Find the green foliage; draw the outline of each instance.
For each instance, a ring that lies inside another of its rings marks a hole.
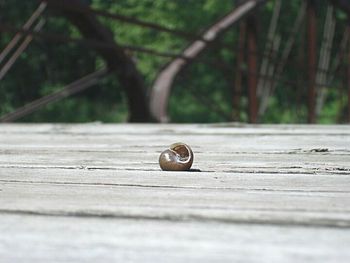
[[[59,90],[69,83],[105,66],[103,59],[90,49],[75,43],[58,43],[42,39],[35,39],[20,57],[5,77],[0,82],[0,115],[7,113],[35,99]],[[215,122],[232,121],[232,93],[236,68],[237,51],[238,25],[227,31],[218,44],[210,48],[197,62],[192,64],[176,79],[169,102],[169,113],[172,122]],[[101,10],[107,10],[112,13],[126,15],[174,29],[196,34],[202,31],[234,8],[236,0],[179,0],[175,1],[153,0],[90,0],[92,7]],[[115,76],[111,75],[102,80],[99,84],[85,91],[47,106],[20,120],[31,122],[87,122],[91,121],[122,122],[127,120],[128,112],[123,90]],[[307,79],[305,33],[302,29],[296,40],[296,44],[288,61],[283,75],[277,85],[274,93],[270,100],[266,114],[262,117],[261,122],[272,123],[286,123],[305,122],[307,114]],[[169,34],[106,18],[98,18],[113,34],[117,43],[123,45],[141,46],[163,52],[179,53],[189,44],[190,40]],[[0,22],[18,27],[22,26],[38,5],[38,1],[6,0],[0,2],[0,8],[7,11],[2,13]],[[342,84],[337,74],[329,92],[319,119],[319,123],[333,123],[341,120],[339,112],[343,110],[346,103],[340,91]],[[160,68],[171,59],[138,52],[130,52],[144,78],[147,87],[149,88]],[[296,1],[282,1],[282,12],[277,29],[282,39],[279,52],[280,56],[300,7],[301,0]],[[82,37],[79,31],[64,18],[49,12],[43,32],[59,34],[76,38]],[[259,20],[258,33],[259,54],[264,53],[268,27],[274,7],[274,0],[269,2],[256,12]],[[337,53],[346,23],[346,15],[337,9],[336,16],[338,22],[331,58]],[[242,88],[243,92],[240,104],[240,121],[247,121],[247,80],[245,76]],[[321,4],[318,11],[319,21],[319,47],[321,42],[326,6]],[[13,33],[2,33],[0,40],[1,51],[13,37]],[[246,72],[248,67],[244,64],[238,66]],[[220,47],[220,43],[226,47]]]
[[[319,121],[320,123],[325,124],[330,124],[338,120],[341,116],[341,112],[344,106],[346,105],[347,101],[345,94],[342,97],[342,93],[346,93],[344,92],[346,91],[338,90],[334,88],[329,90],[327,98],[327,103],[325,103],[325,107],[322,108],[321,117],[320,115]]]

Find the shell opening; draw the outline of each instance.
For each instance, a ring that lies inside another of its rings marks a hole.
[[[192,150],[186,144],[180,143],[175,143],[170,146],[170,149],[174,152],[175,152],[179,162],[184,163],[190,162],[192,160],[193,156]]]

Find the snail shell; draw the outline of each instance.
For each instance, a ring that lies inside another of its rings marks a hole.
[[[185,171],[190,169],[192,165],[194,157],[193,153],[190,147],[187,145],[183,143],[175,143],[171,145],[170,145],[169,149],[166,150],[162,152],[159,158],[159,164],[162,170],[171,171]]]

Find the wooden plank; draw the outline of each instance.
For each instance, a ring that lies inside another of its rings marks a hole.
[[[191,140],[195,156],[194,168],[210,172],[296,173],[303,173],[307,174],[318,173],[335,173],[350,174],[350,149],[345,148],[344,139],[337,140],[338,147],[335,147],[336,143],[330,138],[327,143],[322,144],[321,140],[317,143],[310,140],[299,140],[295,145],[287,145],[291,141],[297,141],[290,137],[283,141],[266,143],[261,139],[258,147],[254,139],[241,139],[223,140],[211,138],[207,138],[205,145],[197,137]],[[166,148],[170,142],[178,141],[174,138],[172,141],[164,142],[161,146],[160,137],[157,142],[148,136],[148,144],[146,139],[124,140],[120,137],[112,139],[113,143],[108,144],[108,138],[101,141],[86,137],[81,138],[65,136],[60,139],[47,137],[45,143],[39,140],[27,140],[20,135],[18,140],[8,138],[10,145],[1,146],[0,153],[0,167],[50,167],[73,168],[101,169],[158,170],[158,159],[160,152]],[[301,142],[309,143],[309,147],[299,148]],[[278,149],[278,143],[284,144],[285,149]]]
[[[28,126],[20,125],[0,125],[0,145],[1,149],[8,147],[17,147],[24,148],[36,146],[43,147],[51,146],[60,148],[64,147],[79,148],[102,148],[109,149],[122,148],[126,150],[144,147],[147,152],[157,146],[157,150],[161,150],[169,144],[175,141],[181,141],[190,142],[193,147],[198,149],[220,153],[225,151],[244,152],[267,152],[275,151],[280,152],[287,151],[295,153],[312,150],[316,148],[325,148],[331,152],[342,151],[350,151],[350,129],[345,126],[339,126],[328,128],[313,129],[299,128],[267,128],[262,127],[232,128],[189,125],[188,126],[164,125],[159,128],[155,125],[137,125],[133,126],[127,125],[104,125],[87,125],[69,126],[51,125]]]
[[[348,262],[350,251],[348,247],[350,240],[349,230],[332,228],[323,228],[271,226],[217,223],[211,222],[189,222],[125,220],[65,217],[55,217],[16,215],[1,215],[0,220],[0,257],[3,262],[182,262],[186,261],[195,262],[335,262]]]
[[[100,261],[181,261],[188,260],[201,262],[205,261],[282,262],[310,261],[319,262],[348,262],[350,257],[347,247],[350,237],[350,126],[260,125],[215,124],[211,125],[137,124],[104,125],[95,123],[77,125],[55,124],[0,124],[0,262]],[[158,163],[158,156],[163,149],[175,141],[188,142],[193,148],[195,155],[194,167],[203,172],[161,172]]]
[[[140,134],[136,135],[130,134],[86,135],[72,134],[68,135],[62,134],[35,134],[31,135],[17,134],[5,134],[1,136],[0,141],[1,146],[22,145],[25,147],[30,146],[51,146],[66,147],[74,143],[74,146],[83,146],[85,145],[98,146],[102,144],[103,147],[110,146],[118,146],[127,145],[131,147],[138,147],[142,146],[147,147],[163,146],[174,140],[193,140],[193,144],[198,147],[212,146],[216,144],[219,149],[238,149],[245,150],[244,145],[249,150],[279,150],[305,148],[320,147],[334,149],[342,149],[346,148],[349,141],[349,134],[315,135],[306,136],[302,135],[298,136],[284,135],[272,135],[264,134],[260,135],[252,134],[237,134],[227,135],[213,134],[209,135],[205,134],[178,134],[174,132],[166,134],[159,133],[149,134]],[[204,145],[203,141],[207,142]]]
[[[146,218],[164,220],[211,220],[227,222],[244,222],[249,223],[319,225],[343,227],[350,227],[350,193],[343,192],[339,193],[315,192],[293,192],[259,191],[254,190],[238,191],[230,189],[195,189],[160,187],[144,187],[109,185],[78,185],[42,183],[38,184],[28,183],[6,183],[2,182],[0,194],[0,212],[59,215],[88,216],[96,217],[103,216],[121,218]]]
[[[60,169],[54,168],[46,169],[0,168],[0,182],[9,183],[27,183],[62,184],[99,186],[115,186],[154,187],[196,189],[223,189],[235,191],[244,191],[248,190],[259,191],[270,191],[307,192],[350,192],[350,176],[339,175],[335,174],[327,175],[312,174],[308,175],[302,174],[276,174],[236,173],[217,172],[213,173],[207,172],[170,172],[148,171],[139,171],[96,169]]]
[[[337,163],[319,161],[314,163],[310,162],[308,163],[298,159],[297,161],[285,159],[278,163],[276,159],[270,160],[261,158],[254,161],[254,156],[248,160],[241,157],[232,156],[233,161],[222,162],[222,158],[218,157],[211,159],[210,162],[204,162],[197,154],[193,168],[198,169],[202,172],[219,173],[219,172],[234,173],[249,173],[264,174],[268,173],[281,174],[302,174],[306,175],[319,174],[337,174],[350,175],[350,169],[349,165],[345,160],[342,164],[338,161]],[[57,155],[58,160],[53,160],[46,156],[38,155],[36,160],[32,155],[29,159],[22,156],[12,158],[6,157],[4,162],[0,162],[0,168],[39,168],[46,169],[50,168],[73,169],[104,170],[125,171],[123,170],[136,171],[160,171],[158,163],[158,153],[152,160],[142,159],[141,155],[135,155],[133,160],[121,159],[110,157],[107,159],[94,159],[92,155],[86,158],[80,158],[73,160],[67,156],[61,158]],[[217,164],[214,160],[218,160]]]
[[[96,135],[103,134],[151,134],[157,133],[164,134],[172,133],[183,134],[213,134],[217,135],[224,134],[252,134],[271,135],[275,134],[306,135],[313,135],[318,134],[322,135],[333,134],[350,134],[350,125],[307,125],[297,124],[299,125],[287,124],[272,125],[266,124],[248,124],[234,123],[212,124],[163,124],[159,125],[149,124],[103,124],[96,122],[97,123],[75,124],[30,124],[14,123],[10,124],[0,123],[0,133],[9,134],[29,134],[33,133],[40,134],[46,133],[51,134],[72,134],[92,134]]]
[[[54,164],[67,163],[78,164],[85,160],[92,159],[91,162],[102,163],[110,165],[114,163],[140,163],[144,162],[151,163],[156,163],[162,150],[167,149],[168,145],[154,145],[147,148],[134,145],[127,146],[99,145],[90,147],[86,145],[68,146],[56,147],[51,145],[38,147],[36,146],[22,147],[3,147],[0,151],[1,158],[0,163],[10,163],[15,162],[19,164],[22,162],[43,163],[41,162]],[[234,149],[222,149],[218,146],[219,152],[213,151],[207,148],[195,145],[192,149],[194,150],[196,160],[200,161],[202,166],[206,166],[206,163],[211,163],[222,164],[230,162],[232,164],[243,164],[250,163],[254,168],[254,164],[268,163],[281,164],[290,163],[291,166],[295,163],[303,163],[305,166],[310,163],[317,165],[330,163],[330,165],[334,164],[345,165],[349,164],[350,156],[350,152],[346,149],[335,149],[316,147],[311,147],[307,149],[288,149],[279,151],[276,149],[269,149],[264,152],[259,150],[238,148]]]

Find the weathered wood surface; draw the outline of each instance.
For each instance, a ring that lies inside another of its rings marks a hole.
[[[46,124],[0,124],[0,262],[90,262],[115,260],[123,262],[181,262],[189,260],[199,262],[350,262],[350,224],[350,126],[284,125],[165,125],[136,124],[105,125],[95,123],[82,125]],[[202,172],[162,172],[158,166],[158,156],[164,148],[175,141],[183,141],[191,145],[195,153],[194,167]]]

